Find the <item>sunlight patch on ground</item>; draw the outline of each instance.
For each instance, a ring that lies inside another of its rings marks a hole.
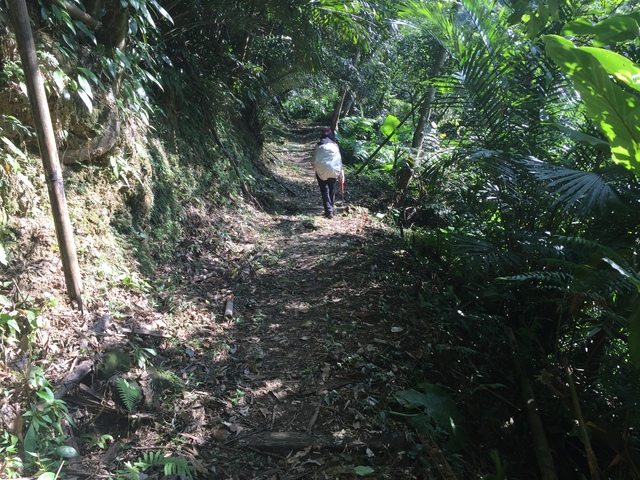
[[[310,307],[308,303],[304,302],[294,301],[286,305],[285,308],[286,310],[290,310],[298,312],[304,312],[308,311]]]

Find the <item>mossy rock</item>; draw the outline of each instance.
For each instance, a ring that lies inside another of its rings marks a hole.
[[[128,371],[132,365],[132,360],[130,356],[122,350],[116,349],[106,353],[99,361],[96,368],[97,378],[100,380],[106,380],[119,373]]]

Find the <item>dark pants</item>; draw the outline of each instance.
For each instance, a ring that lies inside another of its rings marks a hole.
[[[320,179],[316,174],[322,197],[324,212],[326,216],[332,216],[334,213],[335,187],[337,179],[335,178],[329,178],[325,180]]]

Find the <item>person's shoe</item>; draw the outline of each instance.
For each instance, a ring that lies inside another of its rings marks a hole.
[[[329,219],[331,219],[335,216],[334,215],[333,213],[329,213],[325,214],[325,217]]]

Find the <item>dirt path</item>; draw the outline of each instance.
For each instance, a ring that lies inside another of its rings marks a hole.
[[[269,146],[276,183],[286,187],[273,208],[285,212],[267,215],[259,247],[273,256],[249,274],[249,281],[239,285],[235,292],[236,320],[231,329],[235,341],[227,356],[216,365],[216,384],[226,392],[226,400],[217,392],[220,404],[208,422],[218,440],[210,446],[221,478],[359,478],[356,472],[371,472],[371,478],[412,478],[412,462],[406,459],[407,444],[403,424],[388,419],[388,401],[404,384],[416,360],[410,353],[420,348],[409,327],[403,297],[406,286],[392,281],[401,263],[394,234],[364,209],[338,201],[338,214],[332,219],[323,219],[319,192],[308,159],[317,132],[302,130],[294,133],[282,144]]]

